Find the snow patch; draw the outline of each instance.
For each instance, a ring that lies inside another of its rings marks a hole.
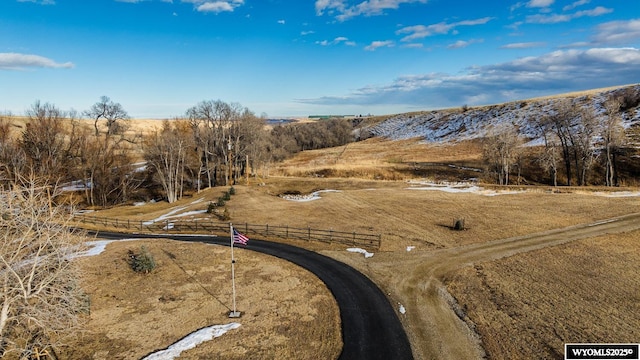
[[[342,192],[338,190],[321,190],[312,193],[308,195],[293,195],[285,194],[280,197],[286,200],[298,202],[305,202],[317,200],[321,199],[320,193],[333,192]]]
[[[166,349],[151,354],[142,359],[145,360],[172,360],[180,356],[181,352],[191,349],[204,342],[212,340],[214,338],[219,337],[231,330],[236,329],[242,325],[238,323],[232,323],[224,325],[216,325],[202,329],[190,334],[179,341],[173,344]]]
[[[143,221],[143,225],[151,225],[156,222],[160,222],[164,220],[194,215],[206,213],[208,210],[202,210],[190,211],[178,214],[177,213],[187,208],[185,207],[180,207],[176,208],[165,214],[155,219],[144,222]]]
[[[594,192],[593,194],[597,196],[609,197],[613,198],[626,197],[640,197],[640,192],[622,191],[616,191],[612,192]]]
[[[371,253],[370,253],[363,249],[359,248],[348,248],[347,251],[350,252],[356,253],[360,253],[364,254],[365,258],[369,258],[373,256],[375,254]]]
[[[405,307],[401,304],[399,304],[399,311],[401,314],[405,314],[406,312],[406,311]]]
[[[473,182],[459,182],[453,183],[447,182],[437,183],[425,181],[411,181],[408,183],[412,186],[406,189],[411,190],[434,191],[441,191],[449,193],[472,193],[485,196],[511,195],[523,193],[526,191],[514,191],[488,190],[478,186]]]
[[[406,251],[409,252],[410,252],[415,249],[415,246],[407,246]]]

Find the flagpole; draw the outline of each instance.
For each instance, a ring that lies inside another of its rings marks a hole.
[[[233,227],[231,223],[229,223],[230,227],[230,233],[231,253],[231,257],[232,279],[232,294],[233,310],[229,314],[229,318],[235,318],[240,317],[240,313],[236,309],[236,300],[235,277],[235,271],[234,246],[234,242]]]

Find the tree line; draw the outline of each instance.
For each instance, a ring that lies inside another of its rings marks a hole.
[[[11,115],[0,115],[0,182],[6,185],[17,181],[21,174],[32,173],[39,178],[51,179],[49,185],[73,184],[82,191],[84,201],[91,206],[108,206],[127,202],[146,192],[146,196],[160,196],[170,202],[178,200],[186,191],[199,190],[210,187],[231,185],[247,175],[256,175],[258,171],[267,169],[273,162],[280,161],[299,151],[343,145],[354,140],[350,121],[342,119],[334,119],[308,124],[286,124],[270,128],[265,126],[265,117],[258,117],[247,108],[235,103],[227,103],[220,100],[205,100],[188,109],[183,116],[159,123],[157,127],[143,133],[133,131],[127,111],[118,103],[105,96],[82,113],[74,111],[63,111],[53,104],[36,101],[25,113],[27,120],[23,129],[16,134]],[[87,126],[87,118],[92,125]]]
[[[498,184],[507,185],[514,182],[509,177],[516,171],[520,179],[521,171],[527,161],[533,161],[546,175],[547,181],[555,186],[559,184],[559,177],[562,176],[567,186],[587,186],[594,175],[594,169],[599,165],[601,180],[595,182],[610,186],[620,186],[620,158],[627,150],[629,141],[623,127],[622,116],[623,112],[640,105],[640,95],[633,89],[626,90],[605,100],[600,110],[589,107],[580,106],[576,101],[568,99],[557,100],[547,114],[533,121],[536,130],[534,136],[542,140],[542,145],[536,155],[526,155],[524,144],[526,140],[520,133],[515,124],[504,124],[492,127],[483,141],[483,158],[489,173]]]

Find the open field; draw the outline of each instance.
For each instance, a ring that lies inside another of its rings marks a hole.
[[[448,289],[456,298],[464,314],[473,321],[476,330],[483,340],[483,346],[490,358],[538,359],[547,358],[563,358],[563,342],[584,343],[636,343],[640,338],[640,280],[637,275],[640,256],[638,241],[640,230],[614,236],[606,235],[518,255],[492,262],[480,262],[457,271],[449,281]]]
[[[83,286],[91,300],[91,309],[85,334],[59,352],[60,358],[77,359],[139,359],[155,351],[163,349],[191,333],[204,327],[239,322],[241,326],[212,341],[206,342],[183,353],[181,359],[282,359],[337,358],[342,346],[338,308],[331,294],[315,276],[293,264],[251,251],[235,249],[236,269],[237,309],[245,313],[241,318],[234,320],[227,318],[231,309],[230,252],[228,248],[196,243],[185,243],[166,240],[112,242],[101,255],[77,259],[85,271]],[[159,265],[152,273],[144,275],[134,273],[126,262],[128,249],[137,252],[142,244],[146,246]]]
[[[471,178],[478,163],[477,147],[472,143],[449,145],[424,145],[416,141],[392,142],[373,139],[341,148],[304,152],[271,171],[285,176],[251,179],[249,185],[235,185],[237,194],[226,204],[233,223],[284,225],[382,234],[382,247],[370,258],[345,251],[345,247],[291,240],[293,244],[309,248],[353,266],[375,281],[397,307],[417,359],[451,359],[488,357],[495,359],[557,357],[564,342],[637,342],[637,270],[640,266],[637,239],[640,222],[640,212],[640,197],[636,188],[497,187],[479,184],[483,189],[436,187],[432,182],[449,178],[446,169],[468,171]],[[225,189],[217,188],[204,191],[171,205],[162,202],[100,211],[92,215],[141,221],[156,219],[176,209],[183,213],[206,209],[209,201],[215,201]],[[290,201],[278,196],[287,193],[308,194],[320,190],[338,190],[321,193],[318,200],[303,202]],[[437,163],[441,165],[422,179],[410,170],[414,163],[422,168]],[[364,169],[359,178],[333,178],[328,175],[346,174],[358,168]],[[340,329],[334,320],[321,324],[321,334]],[[466,231],[452,231],[453,220],[465,219]],[[376,180],[377,176],[364,175],[365,171],[399,175]],[[181,219],[210,216],[201,212]],[[266,293],[270,300],[281,295]],[[141,331],[134,325],[127,331]],[[570,274],[572,281],[568,282],[564,274]],[[270,264],[278,259],[263,260]],[[407,313],[400,313],[401,304]],[[274,325],[266,322],[264,329]]]
[[[595,222],[635,212],[640,208],[640,197],[610,197],[591,191],[576,191],[568,189],[561,193],[542,188],[519,193],[489,196],[478,193],[453,193],[431,190],[403,181],[381,181],[320,178],[266,178],[263,184],[247,186],[236,185],[237,194],[227,204],[234,222],[243,223],[303,226],[352,231],[370,231],[382,233],[382,248],[370,258],[347,252],[343,248],[299,241],[293,244],[314,249],[353,266],[373,279],[388,295],[392,304],[403,304],[407,313],[401,315],[418,359],[480,357],[485,345],[497,341],[486,327],[494,326],[492,321],[476,334],[454,312],[456,302],[443,285],[453,279],[452,292],[467,309],[475,291],[457,293],[456,288],[476,285],[477,281],[463,274],[467,266],[477,263],[485,267],[496,259],[560,244],[573,239],[563,232],[550,238],[533,237],[526,241],[530,234],[545,234],[556,229]],[[184,206],[184,212],[206,208],[207,200],[217,199],[219,188],[203,192],[172,206],[160,203],[98,212],[97,216],[117,217],[118,213],[132,219],[153,219],[177,206]],[[321,194],[320,200],[306,202],[292,202],[276,196],[288,192],[308,193],[320,189],[340,190]],[[453,220],[460,217],[465,218],[468,229],[460,232],[450,230]],[[635,271],[628,271],[615,277],[618,284],[633,283]],[[510,341],[526,348],[527,335],[512,334]],[[493,358],[512,358],[508,352],[486,348]],[[468,312],[469,323],[483,323],[476,320],[489,315]],[[634,335],[621,332],[601,341],[608,341],[618,337],[626,339]],[[611,267],[603,258],[597,271],[606,273]],[[548,317],[562,316],[558,307],[558,313],[548,308]],[[636,218],[631,221],[630,229],[640,227],[640,221]],[[588,253],[575,251],[577,261],[588,261],[578,257]],[[573,340],[549,334],[557,337],[554,343]],[[626,265],[638,269],[637,258]],[[536,264],[537,257],[532,255],[525,260]],[[601,307],[613,306],[603,297]],[[615,241],[628,235],[609,235]],[[632,251],[638,251],[636,244],[628,241]],[[537,294],[520,293],[523,299]],[[565,271],[561,262],[556,274]],[[558,284],[549,283],[548,292]],[[580,234],[589,238],[598,234]],[[455,257],[465,251],[470,255]],[[434,331],[441,328],[441,332],[434,336]],[[532,303],[534,308],[544,303]],[[583,276],[588,278],[586,267]],[[415,247],[409,252],[407,246]],[[628,297],[627,302],[636,301]]]

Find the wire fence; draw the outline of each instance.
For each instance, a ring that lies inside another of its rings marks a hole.
[[[229,224],[217,222],[210,219],[179,220],[145,221],[134,221],[126,219],[107,218],[78,214],[73,217],[78,226],[89,225],[102,228],[128,232],[179,234],[194,234],[205,233],[225,236],[229,235]],[[233,227],[247,235],[256,235],[266,237],[274,237],[284,239],[289,239],[324,242],[330,244],[334,243],[377,250],[381,247],[381,235],[372,233],[366,234],[362,233],[306,228],[299,228],[286,226],[260,225],[244,223],[234,223]]]

